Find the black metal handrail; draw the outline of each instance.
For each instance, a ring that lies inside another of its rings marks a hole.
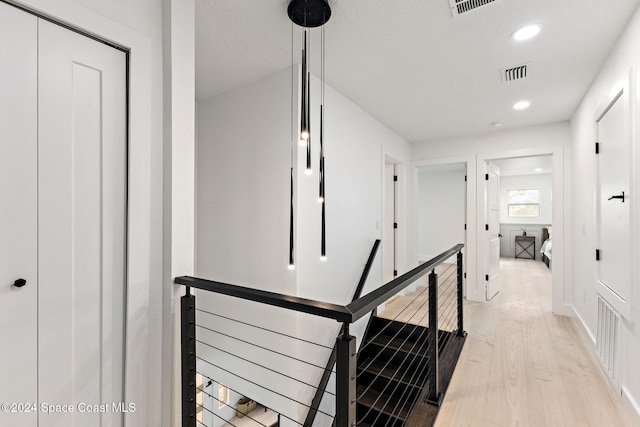
[[[363,288],[380,241],[376,241],[365,270],[356,289],[356,295],[353,302],[345,306],[198,278],[186,276],[176,278],[175,283],[187,287],[185,296],[181,298],[181,338],[183,427],[195,427],[196,423],[195,415],[197,403],[195,399],[196,357],[196,344],[195,298],[190,292],[190,288],[194,288],[330,319],[341,322],[342,326],[334,349],[336,364],[336,401],[334,425],[341,427],[353,426],[356,421],[356,339],[349,333],[350,325],[360,319],[431,271],[429,279],[430,328],[434,329],[435,337],[428,350],[436,364],[429,377],[429,402],[436,405],[441,404],[443,394],[440,390],[438,378],[438,350],[437,295],[438,281],[435,269],[451,257],[457,254],[458,326],[457,334],[464,336],[462,316],[462,250],[465,245],[459,244],[362,297],[357,297]]]
[[[276,293],[188,276],[177,277],[174,283],[195,288],[274,306],[314,315],[335,320],[342,323],[354,323],[393,296],[406,288],[428,272],[434,269],[463,248],[464,244],[459,244],[404,274],[381,287],[345,306],[283,294]]]

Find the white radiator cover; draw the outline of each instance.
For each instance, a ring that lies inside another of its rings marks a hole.
[[[598,321],[596,343],[596,350],[603,366],[614,383],[618,385],[619,369],[619,358],[618,358],[620,343],[619,327],[620,321],[620,315],[598,294]]]

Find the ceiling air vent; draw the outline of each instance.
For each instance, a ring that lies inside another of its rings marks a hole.
[[[501,73],[503,82],[508,82],[525,79],[528,75],[528,64],[522,64],[517,66],[508,68],[501,70]]]
[[[494,2],[496,0],[449,0],[452,12],[454,16],[460,15],[480,7]]]

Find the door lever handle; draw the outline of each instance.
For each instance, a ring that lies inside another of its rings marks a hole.
[[[26,284],[27,283],[25,279],[20,278],[20,279],[15,280],[14,284],[13,284],[14,286],[19,288],[25,286]]]
[[[617,199],[621,199],[623,204],[625,200],[625,194],[623,191],[621,195],[612,196],[607,200]]]

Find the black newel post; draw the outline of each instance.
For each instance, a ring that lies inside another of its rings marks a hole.
[[[338,337],[336,347],[337,351],[336,374],[336,412],[335,423],[336,427],[348,427],[355,426],[356,418],[356,339],[349,334],[349,324],[345,323],[343,327],[343,333]]]
[[[186,287],[186,293],[181,299],[181,364],[182,376],[181,380],[182,404],[182,427],[196,427],[196,350],[195,346],[196,342],[195,337],[195,296],[190,294],[190,288]]]
[[[457,253],[457,300],[458,322],[457,337],[466,337],[467,333],[464,331],[463,314],[463,261],[463,255],[461,251]]]
[[[427,402],[433,405],[440,406],[443,399],[443,395],[440,391],[439,376],[439,354],[438,341],[439,337],[438,322],[438,276],[434,270],[429,276],[429,287],[428,291],[429,297],[428,305],[429,311],[429,326],[431,337],[431,342],[429,343],[428,354],[430,367],[429,372],[429,393],[427,397]]]

